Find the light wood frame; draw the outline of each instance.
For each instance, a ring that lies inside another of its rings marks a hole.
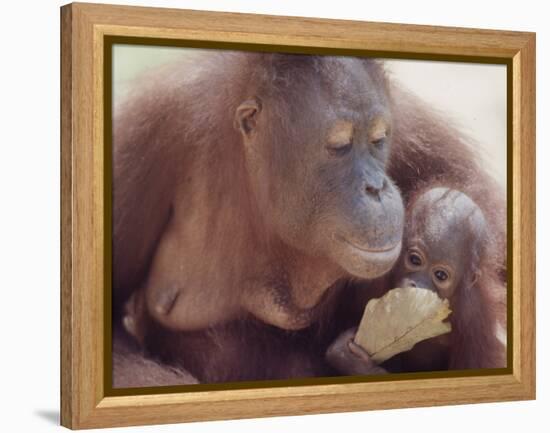
[[[71,429],[299,414],[338,412],[420,406],[535,399],[535,34],[531,33],[254,15],[88,4],[72,4],[61,7],[61,197],[61,424]],[[508,59],[511,65],[512,149],[511,189],[513,200],[508,202],[512,233],[511,280],[512,355],[513,365],[510,374],[337,384],[107,397],[104,391],[104,276],[106,264],[103,259],[105,220],[103,101],[103,43],[107,35],[282,45],[293,47],[336,48],[392,53],[397,57],[413,57],[425,54],[433,55]]]

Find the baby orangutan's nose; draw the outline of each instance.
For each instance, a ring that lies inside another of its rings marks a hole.
[[[404,278],[400,280],[396,287],[405,288],[411,287],[415,288],[418,287],[416,283],[413,279],[408,278]]]
[[[433,284],[428,278],[427,276],[417,273],[413,276],[405,277],[400,279],[395,287],[402,288],[418,288],[430,290],[437,293],[437,289]]]

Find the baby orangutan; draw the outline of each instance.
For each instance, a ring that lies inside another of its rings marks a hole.
[[[418,287],[434,291],[443,299],[448,299],[452,312],[450,318],[452,329],[450,333],[422,341],[407,352],[400,353],[379,366],[371,360],[367,352],[353,341],[356,328],[349,329],[340,335],[327,351],[326,360],[341,373],[352,375],[368,375],[392,372],[405,372],[479,368],[497,368],[506,366],[505,346],[497,337],[497,323],[505,308],[505,289],[496,276],[480,270],[495,268],[485,264],[495,256],[493,244],[483,212],[468,196],[458,191],[442,187],[421,190],[411,199],[407,210],[402,255],[388,278],[390,284],[385,286],[385,291],[397,287]]]

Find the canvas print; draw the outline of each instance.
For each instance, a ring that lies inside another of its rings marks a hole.
[[[383,376],[390,379],[404,373],[496,371],[507,367],[507,65],[326,55],[115,44],[112,50],[111,88],[112,222],[112,388],[160,387],[196,384],[222,384],[293,379]]]

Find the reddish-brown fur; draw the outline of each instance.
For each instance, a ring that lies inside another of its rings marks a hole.
[[[352,375],[372,375],[393,372],[405,372],[492,368],[506,367],[506,344],[498,330],[506,331],[506,286],[497,272],[500,268],[499,237],[488,230],[487,222],[478,205],[460,191],[436,184],[428,184],[411,193],[407,208],[405,233],[401,258],[389,274],[375,281],[357,284],[363,289],[362,296],[357,304],[363,306],[373,298],[379,298],[394,287],[418,287],[436,292],[440,297],[448,300],[452,312],[450,318],[451,332],[416,344],[411,350],[397,355],[380,365],[376,365],[362,348],[353,343],[357,323],[340,335],[328,349],[326,358],[340,373]],[[443,270],[446,276],[444,283],[436,279],[434,273]],[[411,257],[417,260],[416,264],[411,263]]]
[[[461,236],[467,245],[461,252],[465,260],[465,268],[453,270],[460,275],[455,291],[449,299],[452,313],[449,319],[453,329],[449,334],[419,343],[410,352],[400,355],[389,363],[390,368],[397,366],[397,371],[427,371],[452,369],[489,368],[506,367],[506,354],[505,345],[498,339],[496,330],[499,325],[506,330],[506,286],[497,273],[501,265],[501,252],[503,247],[499,236],[483,227],[487,220],[483,218],[475,236],[471,234],[470,227],[465,227]],[[407,214],[411,218],[411,211],[421,195],[437,187],[433,184],[427,187],[423,186],[410,195]],[[393,282],[392,287],[398,285],[404,271],[393,270],[388,279]],[[464,212],[472,212],[472,208],[454,210],[460,214]],[[451,249],[459,248],[450,241],[446,248]],[[419,220],[420,225],[427,223]],[[480,205],[476,203],[473,210]],[[453,191],[447,188],[441,188],[448,191]]]
[[[177,187],[193,184],[194,180],[185,174],[208,170],[217,173],[208,187],[212,190],[211,203],[188,204],[211,207],[210,219],[203,222],[210,231],[212,252],[228,242],[242,223],[255,224],[261,220],[250,200],[251,195],[244,174],[242,154],[233,140],[227,140],[227,146],[215,149],[209,146],[210,141],[234,136],[232,99],[236,93],[253,92],[255,74],[246,74],[258,57],[248,57],[240,68],[230,67],[233,54],[211,58],[198,73],[203,75],[187,92],[189,98],[182,102],[178,97],[177,87],[185,85],[183,69],[167,69],[163,79],[144,80],[137,96],[121,112],[115,123],[113,139],[116,143],[120,134],[131,134],[124,138],[134,145],[114,154],[114,189],[113,250],[114,324],[119,327],[123,303],[145,280],[159,240],[172,215],[172,198]],[[374,285],[354,284],[348,279],[339,279],[321,300],[312,324],[304,330],[291,331],[274,328],[246,315],[206,329],[183,333],[171,331],[153,322],[149,328],[148,357],[184,367],[206,382],[315,376],[335,373],[322,359],[326,348],[339,333],[358,321],[363,305],[355,300],[374,293]],[[393,140],[388,172],[407,200],[420,183],[438,180],[457,185],[479,203],[488,218],[490,229],[498,241],[496,261],[483,264],[485,270],[505,275],[505,221],[503,196],[492,180],[479,165],[472,143],[461,135],[443,118],[418,100],[390,83],[393,124]],[[227,198],[239,202],[238,213],[221,216],[215,212],[219,202]],[[234,249],[255,254],[258,240],[253,238],[240,238]],[[219,94],[216,105],[198,105],[209,88]],[[194,144],[183,151],[165,144],[183,137]],[[387,90],[384,75],[375,69],[371,85]],[[117,333],[114,340],[114,355],[120,357],[121,340]],[[238,266],[223,270],[229,285]],[[128,356],[128,368],[135,368],[136,384],[142,374]],[[471,312],[482,324],[486,319],[472,308]],[[204,263],[202,272],[220,271]],[[285,128],[301,125],[299,119],[293,119]],[[170,378],[160,379],[158,385],[172,384]],[[195,125],[210,125],[210,129],[197,129]],[[258,232],[252,227],[250,233]],[[274,169],[283,169],[274,164]]]

